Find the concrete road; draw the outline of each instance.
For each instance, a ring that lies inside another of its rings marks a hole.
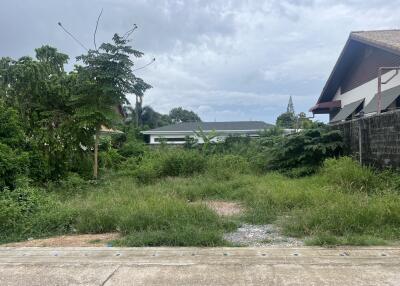
[[[0,285],[30,286],[39,285],[231,285],[358,285],[400,285],[400,248],[343,248],[337,249],[305,248],[101,248],[97,247],[71,248],[14,248],[0,247]]]

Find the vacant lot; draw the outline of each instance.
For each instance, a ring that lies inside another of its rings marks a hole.
[[[377,173],[361,167],[349,158],[329,159],[318,173],[304,178],[290,178],[274,172],[256,174],[248,170],[244,161],[236,156],[229,155],[212,162],[216,168],[204,163],[190,163],[191,169],[187,167],[184,174],[179,170],[172,174],[161,175],[160,171],[151,170],[150,163],[145,162],[133,172],[141,172],[139,176],[126,171],[110,173],[100,181],[93,183],[78,180],[50,187],[46,190],[28,187],[2,192],[1,197],[2,207],[0,213],[2,243],[63,234],[86,234],[119,233],[111,243],[115,246],[216,246],[231,245],[223,238],[224,234],[234,231],[243,224],[259,225],[272,224],[277,226],[288,236],[304,238],[307,245],[379,245],[396,243],[400,235],[400,196],[397,191],[396,180],[392,173]],[[219,212],[218,206],[227,211],[228,215]]]

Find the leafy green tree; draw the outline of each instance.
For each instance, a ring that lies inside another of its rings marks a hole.
[[[102,126],[112,128],[119,119],[116,108],[128,102],[126,96],[127,93],[136,94],[142,94],[151,86],[147,84],[141,79],[135,76],[132,70],[134,63],[130,56],[141,57],[143,53],[132,48],[129,44],[129,39],[114,34],[112,43],[103,43],[97,50],[90,50],[85,54],[76,58],[83,62],[83,66],[76,66],[77,80],[77,93],[73,100],[75,108],[75,117],[80,122],[81,126],[90,130],[95,137],[94,148],[94,154],[93,175],[96,179],[98,175],[98,150],[100,131]]]
[[[201,122],[201,119],[195,112],[184,109],[181,107],[176,107],[178,108],[174,108],[169,112],[169,116],[172,122],[172,123],[191,122]]]
[[[288,128],[286,129],[296,128],[297,120],[295,114],[290,112],[285,112],[278,116],[277,120],[276,121],[276,126],[282,128]]]
[[[304,112],[302,112],[298,114],[298,120],[299,128],[302,129],[309,129],[313,127],[313,122],[308,118]]]
[[[68,56],[49,46],[43,46],[35,50],[36,55],[35,59],[28,57],[23,57],[17,60],[6,58],[0,59],[0,84],[1,90],[0,94],[7,105],[12,106],[16,109],[23,125],[24,131],[29,142],[30,149],[34,148],[36,153],[41,153],[39,157],[46,161],[49,170],[44,170],[40,173],[48,173],[50,178],[57,178],[65,172],[68,164],[70,155],[76,150],[79,143],[74,140],[76,132],[71,126],[73,122],[71,118],[72,109],[69,103],[71,89],[69,85],[70,77],[64,70],[64,64],[68,61]]]
[[[313,129],[309,129],[283,137],[281,140],[276,142],[270,151],[273,156],[268,165],[270,169],[285,171],[300,167],[309,167],[315,169],[321,165],[326,158],[335,157],[339,156],[342,153],[344,145],[340,131],[323,128],[315,128]]]

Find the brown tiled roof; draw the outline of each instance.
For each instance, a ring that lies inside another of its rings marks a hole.
[[[348,68],[348,63],[350,63],[358,51],[354,43],[361,43],[379,48],[400,56],[400,29],[393,29],[391,30],[359,31],[351,32],[349,37],[327,81],[317,102],[317,105],[311,108],[313,112],[317,111],[318,104],[325,102],[331,101],[340,85],[340,78],[343,73],[345,73]]]
[[[351,33],[350,37],[356,40],[367,42],[374,45],[385,48],[395,51],[400,52],[400,30],[395,29],[393,30],[386,30],[364,31],[359,31]]]

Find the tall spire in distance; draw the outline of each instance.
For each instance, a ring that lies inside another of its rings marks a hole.
[[[292,102],[292,98],[290,95],[289,101],[287,107],[287,113],[291,113],[293,114],[295,113],[294,109],[293,100]]]

